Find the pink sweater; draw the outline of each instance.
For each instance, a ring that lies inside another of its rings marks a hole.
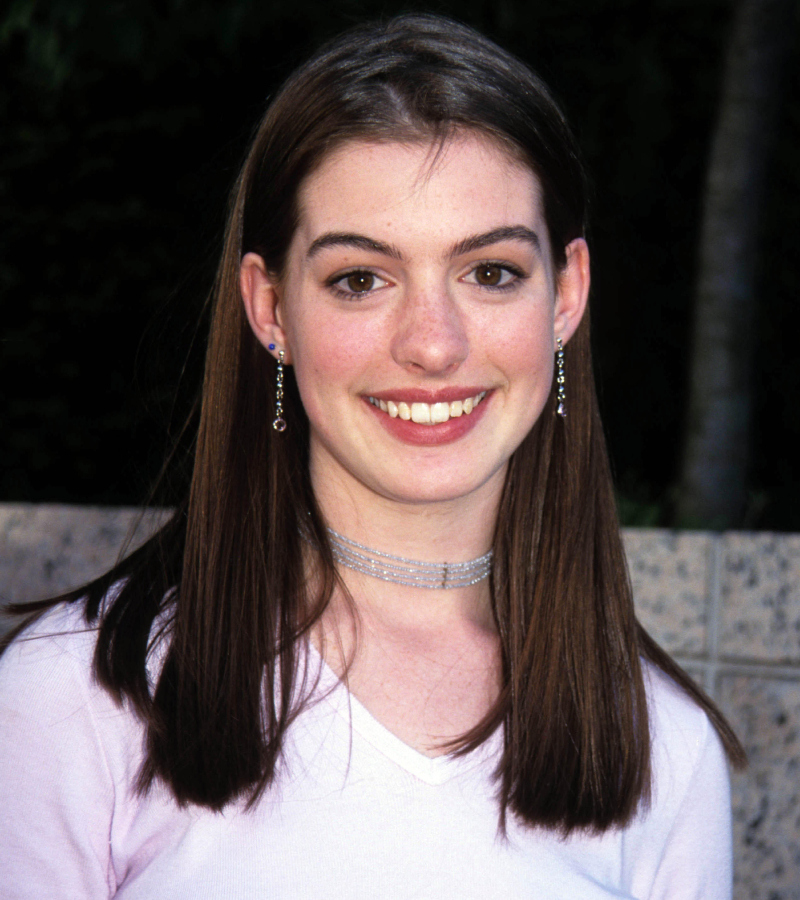
[[[731,894],[731,843],[728,775],[720,744],[705,715],[658,672],[648,672],[654,732],[654,801],[627,828],[562,840],[552,833],[510,822],[508,840],[499,839],[492,773],[499,747],[499,734],[466,759],[428,758],[402,743],[351,696],[323,663],[319,697],[293,725],[286,748],[286,764],[276,784],[251,811],[233,803],[220,815],[195,807],[179,808],[162,786],[142,798],[133,791],[141,761],[143,732],[137,720],[91,681],[90,667],[95,638],[73,609],[59,608],[46,616],[0,660],[0,896],[5,900],[96,900],[113,897],[129,900],[273,900],[277,898],[379,898],[588,900],[629,897],[668,900],[727,900]]]

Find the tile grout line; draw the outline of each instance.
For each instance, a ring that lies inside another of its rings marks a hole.
[[[800,667],[790,664],[779,664],[731,661],[722,660],[717,663],[716,670],[719,676],[731,675],[769,679],[776,679],[792,681],[800,681]],[[682,668],[694,668],[706,671],[707,664],[700,660],[681,656],[676,654],[674,658]]]
[[[722,536],[718,534],[711,534],[708,553],[708,579],[706,604],[708,655],[708,661],[705,673],[705,687],[708,694],[716,701],[718,688],[717,679],[719,664],[719,641],[720,629],[719,617],[721,610],[721,571],[723,554],[721,544]]]

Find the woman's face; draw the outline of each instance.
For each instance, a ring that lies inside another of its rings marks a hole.
[[[280,283],[270,279],[259,256],[248,254],[242,263],[242,290],[251,324],[262,343],[282,349],[293,368],[310,425],[310,457],[314,489],[336,487],[357,498],[378,497],[409,503],[448,501],[500,492],[508,460],[540,415],[552,385],[555,337],[568,340],[581,318],[588,290],[588,252],[582,239],[569,245],[566,271],[555,273],[536,176],[488,139],[472,133],[450,139],[445,145],[353,142],[335,150],[305,182],[300,193],[300,218]]]

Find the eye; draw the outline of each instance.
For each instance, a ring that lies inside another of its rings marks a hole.
[[[351,297],[367,294],[389,284],[373,272],[359,269],[351,271],[341,275],[337,275],[328,281],[328,285],[340,296]]]
[[[491,289],[499,289],[510,288],[525,276],[522,270],[507,263],[489,262],[480,263],[467,273],[464,280],[475,283],[480,286]]]

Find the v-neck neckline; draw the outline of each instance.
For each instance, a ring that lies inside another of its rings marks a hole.
[[[428,756],[405,742],[379,721],[350,691],[325,660],[313,643],[309,641],[309,654],[319,663],[319,676],[318,687],[322,700],[335,709],[337,713],[348,721],[353,730],[377,751],[413,776],[430,785],[440,785],[467,772],[497,756],[501,750],[502,736],[502,727],[498,728],[475,751],[463,756],[444,754],[434,757]]]

